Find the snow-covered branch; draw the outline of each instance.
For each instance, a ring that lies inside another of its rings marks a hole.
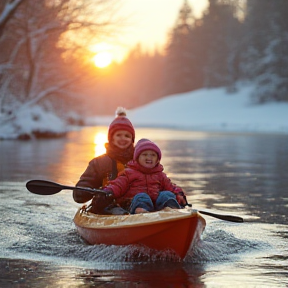
[[[5,26],[5,25],[11,16],[15,11],[21,2],[26,1],[24,0],[9,0],[5,5],[4,3],[4,7],[0,15],[0,37],[1,35],[3,30]]]
[[[99,38],[103,35],[111,33],[113,27],[118,29],[116,20],[111,17],[113,11],[121,1],[113,0],[87,0],[82,2],[71,0],[40,1],[28,0],[9,1],[3,12],[15,12],[5,29],[5,36],[0,39],[2,47],[10,47],[0,52],[0,84],[2,97],[0,101],[1,105],[0,110],[2,117],[11,119],[19,107],[30,107],[40,102],[45,104],[43,100],[49,97],[49,101],[61,101],[60,97],[67,99],[71,95],[70,91],[75,90],[75,82],[84,77],[80,65],[86,62],[80,61],[77,68],[74,64],[77,57],[82,57],[93,39]],[[63,59],[64,51],[69,51],[69,61]],[[12,6],[18,4],[23,3],[16,12],[12,10]],[[9,111],[8,115],[4,115],[5,111]],[[10,74],[9,78],[4,76]],[[16,104],[11,107],[12,102]]]

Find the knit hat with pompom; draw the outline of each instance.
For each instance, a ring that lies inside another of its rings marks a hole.
[[[146,150],[151,150],[157,153],[158,157],[158,161],[160,161],[162,156],[160,148],[153,142],[147,139],[143,138],[144,139],[140,139],[135,146],[133,161],[134,159],[136,162],[142,152]]]
[[[130,132],[132,135],[132,140],[134,144],[135,136],[135,131],[133,126],[129,119],[126,116],[126,109],[122,107],[118,107],[115,114],[116,114],[115,118],[111,123],[109,126],[108,133],[108,141],[110,142],[112,139],[113,135],[116,131],[123,130]]]

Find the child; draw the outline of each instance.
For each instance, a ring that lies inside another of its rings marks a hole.
[[[129,210],[130,214],[136,214],[161,210],[166,207],[177,208],[179,209],[187,204],[185,195],[181,188],[170,182],[171,181],[163,171],[163,167],[160,163],[161,157],[161,151],[157,145],[148,139],[140,139],[136,145],[133,160],[128,163],[126,169],[114,180],[109,182],[109,185],[103,189],[112,194],[118,204],[125,209]]]
[[[115,179],[120,171],[124,170],[126,163],[133,159],[134,147],[135,131],[132,124],[126,116],[126,112],[124,108],[118,107],[116,111],[116,118],[111,123],[108,130],[108,143],[105,144],[106,149],[106,153],[91,160],[88,166],[75,186],[94,188],[98,189],[107,184],[109,180]],[[114,214],[113,210],[109,212],[103,210],[111,204],[112,200],[105,197],[105,195],[97,194],[93,199],[88,211],[99,214]],[[93,195],[84,191],[74,190],[73,193],[73,198],[76,203],[84,203],[92,199]],[[119,214],[126,213],[117,208],[115,214]]]

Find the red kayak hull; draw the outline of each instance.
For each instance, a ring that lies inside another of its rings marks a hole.
[[[167,211],[161,211],[149,213],[133,215],[123,215],[119,216],[113,215],[97,215],[84,211],[80,209],[76,214],[74,218],[74,222],[80,235],[90,244],[121,245],[144,245],[150,248],[158,250],[172,250],[183,259],[186,255],[188,251],[200,238],[206,224],[205,220],[195,211],[182,209],[186,211],[171,209]]]

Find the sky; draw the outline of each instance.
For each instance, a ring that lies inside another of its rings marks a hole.
[[[244,85],[239,85],[238,93],[232,94],[227,93],[225,88],[208,89],[204,88],[190,92],[172,95],[159,99],[141,107],[131,110],[127,110],[127,116],[132,122],[135,127],[146,127],[187,129],[194,131],[212,132],[243,133],[280,133],[288,136],[288,103],[272,102],[260,105],[253,105],[248,94],[256,87]],[[11,139],[16,138],[18,134],[24,132],[29,133],[34,130],[49,131],[59,133],[69,131],[69,127],[65,126],[61,119],[49,113],[44,113],[43,109],[38,106],[30,108],[24,108],[18,112],[15,120],[0,126],[0,139]],[[110,115],[103,117],[95,117],[89,120],[89,124],[94,125],[103,125],[108,127],[115,115]],[[35,114],[39,120],[35,122]]]
[[[120,11],[120,15],[130,16],[127,20],[131,25],[129,28],[125,29],[124,33],[118,36],[122,45],[116,48],[110,48],[112,49],[117,61],[120,61],[131,47],[135,47],[136,43],[141,43],[142,47],[148,50],[153,50],[157,47],[161,49],[166,42],[166,38],[169,32],[174,26],[180,10],[185,0],[122,0],[123,5]],[[188,0],[188,1],[197,19],[202,15],[203,10],[207,9],[208,0]]]

